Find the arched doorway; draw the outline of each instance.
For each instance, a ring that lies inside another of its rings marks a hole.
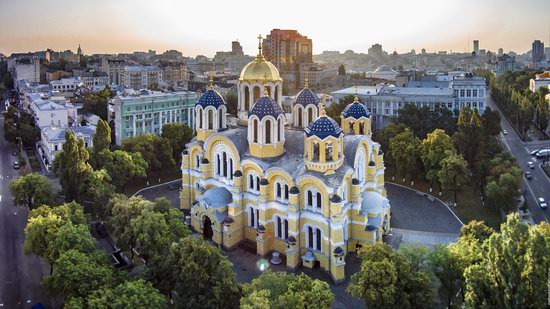
[[[203,223],[203,235],[206,239],[211,240],[212,240],[213,232],[212,227],[212,223],[209,217],[208,216],[204,216]]]

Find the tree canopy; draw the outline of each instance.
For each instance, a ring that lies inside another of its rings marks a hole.
[[[141,153],[143,159],[147,162],[148,166],[147,174],[153,172],[157,172],[170,169],[175,165],[175,161],[173,157],[173,150],[168,139],[149,133],[145,133],[135,137],[124,140],[122,144],[122,150],[124,150],[133,153]]]
[[[52,185],[48,178],[42,175],[35,173],[31,173],[20,177],[10,183],[10,190],[15,203],[18,205],[23,205],[32,210],[34,208],[44,204],[48,205],[52,204],[54,195],[54,190]]]
[[[173,154],[173,158],[175,162],[181,162],[181,154],[187,143],[192,139],[193,135],[193,129],[189,127],[184,124],[178,123],[171,123],[165,124],[162,128],[162,132],[161,136],[169,141],[172,148]]]

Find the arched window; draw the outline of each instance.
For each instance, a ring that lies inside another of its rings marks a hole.
[[[320,229],[318,227],[316,230],[316,244],[315,249],[318,251],[322,251],[322,233]]]
[[[211,108],[207,113],[208,128],[209,130],[213,130],[214,128],[214,116],[213,111]]]
[[[200,156],[197,154],[195,158],[196,162],[196,169],[198,170],[200,167]]]
[[[223,176],[226,177],[227,177],[227,166],[228,164],[227,160],[227,156],[226,152],[223,152],[222,154],[223,170]]]
[[[289,186],[285,184],[285,194],[284,199],[287,200],[289,199]]]
[[[275,141],[280,142],[282,139],[282,132],[283,128],[282,119],[280,118],[278,119],[277,134],[277,140]]]
[[[279,86],[275,86],[274,89],[274,98],[277,103],[279,99]]]
[[[255,189],[254,182],[254,176],[251,174],[249,174],[249,177],[248,188],[253,190]]]
[[[317,142],[313,142],[313,160],[315,161],[319,161],[319,157],[320,151],[319,143]]]
[[[276,230],[276,237],[282,238],[282,221],[280,217],[276,217],[276,225],[277,223]]]
[[[253,142],[257,143],[258,141],[258,121],[257,119],[253,119]]]
[[[314,244],[313,238],[314,240],[313,233],[313,228],[308,226],[308,242],[307,246],[312,249],[314,248]]]
[[[307,206],[308,206],[312,207],[313,205],[313,192],[309,190],[307,192]]]
[[[347,201],[348,191],[347,193],[348,189],[347,182],[345,182],[343,187],[342,194],[342,198],[344,202]]]
[[[256,186],[256,190],[259,191],[260,191],[260,177],[258,176],[256,176],[256,183],[255,181]]]
[[[218,111],[218,121],[219,119],[218,129],[222,129],[223,127],[224,111],[221,107]]]
[[[230,177],[228,178],[233,179],[233,160],[231,157],[229,160],[229,175]]]
[[[322,197],[321,193],[317,192],[316,195],[316,208],[318,209],[322,209]]]
[[[297,113],[297,125],[298,127],[302,127],[302,120],[303,114],[302,116],[303,111],[301,107],[298,107],[296,111]]]
[[[281,198],[282,196],[282,192],[281,185],[278,181],[276,184],[276,196],[277,198]]]
[[[333,159],[333,146],[332,142],[326,142],[325,145],[325,161],[332,161]]]
[[[253,102],[257,102],[257,100],[259,100],[261,96],[260,88],[259,86],[255,86],[253,89]]]
[[[249,207],[248,212],[248,224],[250,227],[257,228],[259,225],[259,210],[252,207]]]
[[[222,166],[220,156],[218,153],[216,156],[217,157],[217,161],[215,162],[217,162],[216,167],[217,165],[217,174],[221,176],[222,174],[221,170]]]
[[[271,120],[267,119],[265,122],[264,126],[265,132],[265,142],[266,144],[270,144],[272,143],[271,138]]]
[[[310,107],[308,109],[308,116],[306,121],[306,125],[307,125],[313,121],[313,109],[314,108]]]
[[[203,115],[202,108],[200,108],[199,107],[198,112],[199,128],[203,129]]]

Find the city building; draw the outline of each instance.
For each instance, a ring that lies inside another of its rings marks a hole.
[[[108,73],[93,70],[89,70],[73,69],[73,77],[80,78],[82,84],[86,86],[89,90],[102,90],[105,86],[109,85],[109,78]]]
[[[302,35],[295,30],[289,30],[273,29],[263,42],[263,53],[266,59],[274,64],[279,71],[282,79],[285,80],[285,86],[289,89],[298,89],[300,83],[304,80],[301,71],[308,70],[309,65],[313,64],[312,49],[312,40],[307,37]]]
[[[83,86],[84,85],[80,77],[70,77],[66,78],[62,78],[59,80],[54,80],[50,82],[53,91],[58,92],[75,92],[78,88]]]
[[[371,72],[366,72],[366,77],[371,78],[383,79],[386,80],[395,81],[397,76],[399,73],[391,68],[390,66],[386,65],[382,65],[375,70]]]
[[[60,126],[48,126],[41,128],[41,140],[38,146],[38,151],[44,163],[45,167],[49,170],[57,154],[62,151],[63,144],[65,143],[65,134],[68,129],[74,132],[77,140],[81,139],[84,141],[85,147],[93,147],[93,137],[96,131],[96,127],[92,126],[78,126],[74,127]]]
[[[535,74],[535,78],[531,79],[530,78],[529,87],[532,92],[534,92],[538,91],[541,87],[545,88],[549,86],[550,84],[550,71],[546,71],[540,74]]]
[[[241,44],[237,41],[232,41],[232,48],[230,52],[220,51],[216,52],[216,54],[213,60],[215,64],[214,63],[214,67],[222,67],[224,71],[234,72],[238,75],[244,66],[250,62],[253,58],[244,54]]]
[[[187,68],[184,64],[180,63],[181,64],[174,64],[168,65],[162,68],[162,80],[165,82],[173,84],[178,84],[182,82],[188,81],[188,77]]]
[[[18,81],[26,81],[30,83],[40,83],[40,59],[34,56],[29,58],[15,58],[9,59],[8,64],[8,69],[11,73],[13,78],[14,85],[18,85]]]
[[[127,138],[136,136],[147,132],[159,135],[162,133],[162,125],[170,123],[181,123],[193,128],[194,126],[194,105],[197,99],[197,94],[192,92],[183,91],[177,92],[164,92],[156,91],[142,90],[127,94],[114,97],[113,117],[115,125],[116,144],[121,145],[122,141]]]
[[[141,89],[157,89],[162,81],[163,74],[162,69],[157,66],[143,66],[137,65],[135,66],[125,66],[123,70],[122,79],[122,85],[127,88],[130,88],[138,90]]]
[[[476,55],[479,54],[480,50],[479,49],[479,40],[473,40],[473,51]]]
[[[515,56],[510,56],[507,54],[500,56],[497,57],[497,60],[495,72],[497,76],[499,76],[504,73],[508,71],[515,71],[516,67],[516,60]]]
[[[545,59],[544,48],[544,44],[543,42],[539,40],[535,40],[532,44],[532,61],[534,65],[536,65],[541,62]]]
[[[109,81],[109,85],[122,85],[124,70],[126,64],[125,60],[117,59],[109,59],[105,57],[102,59],[102,63],[101,67],[102,71],[108,74]]]
[[[74,124],[77,119],[77,108],[72,104],[68,102],[63,98],[58,99],[52,98],[44,99],[40,98],[33,101],[30,105],[31,114],[33,115],[36,126],[41,128],[48,126],[69,126]]]
[[[45,73],[46,83],[50,83],[51,81],[58,80],[65,77],[70,77],[71,75],[71,73],[66,71],[55,69],[47,69]]]
[[[333,92],[332,94],[336,103],[347,96],[356,94],[370,112],[371,114],[371,124],[375,129],[379,129],[388,123],[392,117],[398,116],[399,110],[407,104],[415,104],[418,108],[426,106],[432,109],[436,106],[444,107],[452,111],[457,118],[460,107],[466,106],[477,109],[482,115],[486,106],[486,96],[487,96],[485,80],[481,77],[468,74],[456,75],[449,80],[439,76],[439,80],[420,82],[409,82],[405,87],[397,87],[393,85],[388,85],[382,84],[374,86],[365,86],[351,87]]]
[[[282,79],[275,65],[264,59],[261,49],[255,60],[243,68],[238,86],[238,124],[227,118],[227,106],[222,96],[213,89],[212,82],[209,89],[197,102],[195,107],[197,136],[186,147],[182,154],[182,189],[180,194],[181,210],[189,212],[192,228],[224,248],[232,248],[241,243],[248,243],[250,247],[255,246],[257,255],[266,256],[276,253],[285,256],[286,266],[291,270],[299,267],[320,268],[328,272],[336,283],[343,281],[345,276],[346,255],[365,245],[377,242],[390,230],[390,207],[385,188],[383,154],[378,143],[371,141],[370,114],[358,99],[342,113],[342,127],[326,115],[324,105],[312,91],[306,88],[297,97],[291,118],[308,120],[301,122],[297,119],[296,126],[287,126],[281,106]]]

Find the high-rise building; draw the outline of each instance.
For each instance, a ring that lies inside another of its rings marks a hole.
[[[301,84],[302,71],[308,70],[309,65],[313,64],[312,51],[312,40],[307,37],[302,35],[296,30],[289,30],[273,29],[266,39],[263,40],[263,56],[277,67],[282,77],[285,81],[286,86],[290,89],[297,89]]]
[[[539,40],[535,40],[532,44],[532,60],[534,64],[538,63],[544,60],[545,59],[544,50],[544,44],[543,42]]]
[[[473,50],[477,55],[479,52],[479,40],[473,40]]]
[[[240,56],[244,55],[242,46],[241,45],[238,41],[232,41],[232,53],[235,55],[240,55]]]
[[[504,53],[503,48],[499,48],[498,51],[498,56],[501,57],[502,57]]]

